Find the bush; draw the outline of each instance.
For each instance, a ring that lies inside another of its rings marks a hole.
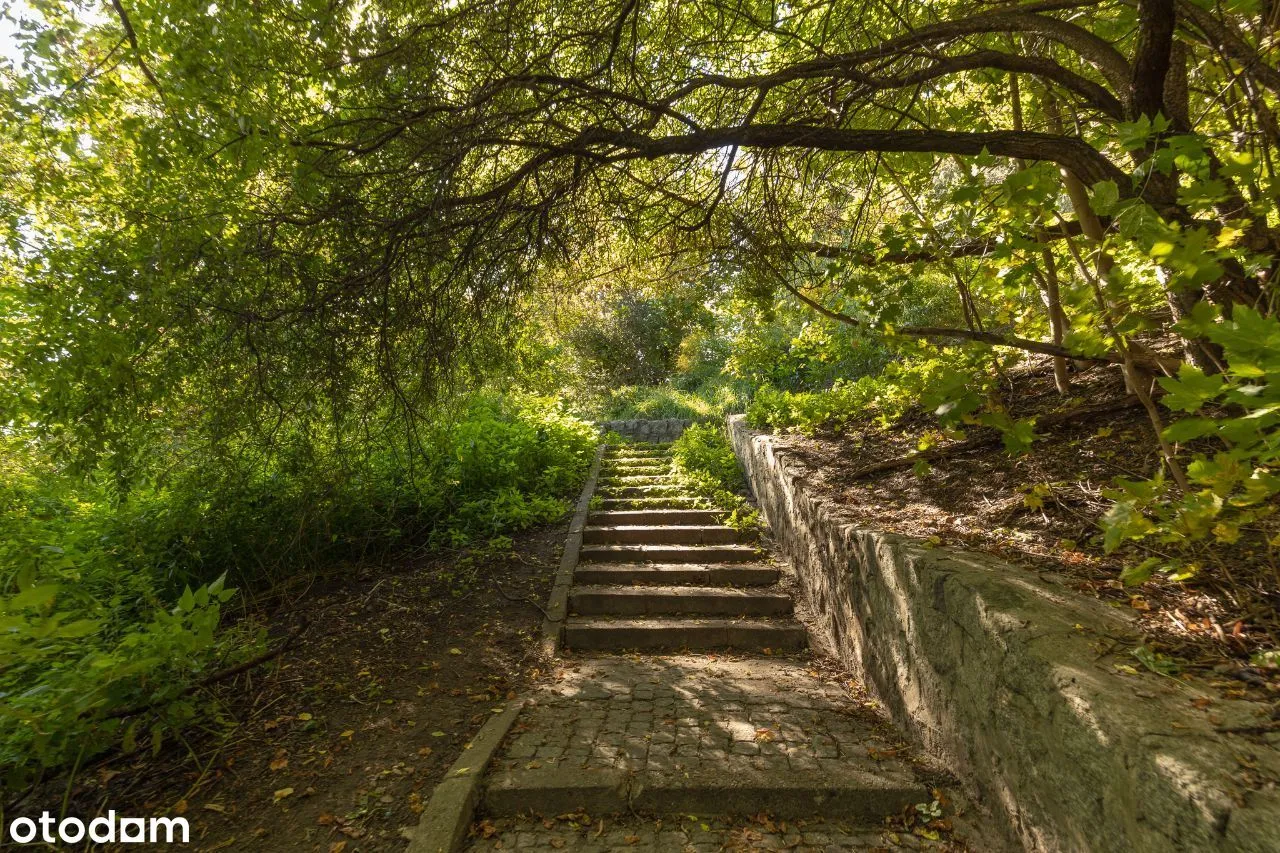
[[[566,512],[589,467],[597,440],[595,428],[548,399],[478,396],[450,423],[439,425],[418,445],[284,442],[274,455],[237,464],[234,456],[193,458],[183,469],[122,494],[59,471],[33,446],[10,435],[0,447],[0,690],[0,763],[6,768],[5,787],[18,789],[44,770],[73,766],[115,746],[130,751],[143,739],[156,750],[168,734],[217,710],[188,696],[189,689],[207,676],[262,649],[265,640],[248,621],[227,625],[224,610],[236,592],[223,578],[245,587],[261,589],[336,562],[373,554],[412,540],[452,547],[556,519]]]
[[[609,391],[598,407],[599,420],[660,419],[673,418],[700,421],[718,421],[728,414],[743,411],[747,402],[744,384],[717,377],[687,390],[669,385],[653,386],[626,386]]]
[[[745,480],[724,428],[716,424],[692,424],[672,445],[673,471],[684,486],[730,514],[727,523],[740,528],[759,525],[758,512],[744,499]]]

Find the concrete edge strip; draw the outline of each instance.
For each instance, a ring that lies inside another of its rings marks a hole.
[[[563,623],[567,613],[569,592],[583,542],[583,533],[607,445],[602,443],[598,447],[571,522],[562,557],[549,598],[543,623],[542,650],[549,656],[553,656],[559,652],[563,634]]]
[[[460,848],[480,799],[480,786],[486,768],[520,713],[526,700],[521,698],[509,702],[503,711],[487,720],[462,754],[436,786],[406,849],[406,853],[453,853]]]

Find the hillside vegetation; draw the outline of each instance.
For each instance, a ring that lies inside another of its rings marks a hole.
[[[1280,335],[1275,278],[1280,266],[1280,61],[1275,48],[1280,7],[1264,0],[1078,0],[764,3],[760,2],[272,0],[207,4],[172,0],[40,0],[0,12],[11,46],[0,73],[0,760],[10,796],[101,755],[155,750],[221,715],[219,682],[271,659],[288,639],[263,631],[264,604],[351,564],[413,548],[446,556],[561,517],[582,482],[597,439],[593,419],[681,417],[713,423],[744,410],[755,427],[855,443],[879,435],[876,464],[923,479],[978,444],[1033,472],[1016,483],[1028,511],[1055,499],[1082,518],[1073,536],[1111,587],[1209,591],[1222,652],[1264,668],[1277,663]],[[1046,467],[1056,429],[1093,421],[1112,402],[1124,409],[1124,446],[1075,493],[1062,485],[1086,450]],[[686,441],[681,464],[712,493],[726,490],[724,445],[709,426]]]

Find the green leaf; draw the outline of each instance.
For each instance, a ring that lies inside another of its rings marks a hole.
[[[1198,368],[1189,364],[1182,364],[1179,369],[1177,377],[1159,377],[1158,382],[1167,393],[1160,401],[1163,405],[1176,411],[1194,412],[1210,401],[1215,399],[1224,391],[1225,379],[1221,374],[1207,375]]]
[[[3,611],[12,613],[20,610],[37,609],[42,609],[53,601],[59,590],[59,586],[55,584],[44,584],[31,587],[3,601]]]
[[[1104,535],[1104,551],[1109,554],[1126,541],[1140,539],[1157,530],[1155,524],[1138,510],[1132,503],[1122,501],[1115,503],[1100,522]]]
[[[1172,423],[1164,429],[1163,434],[1168,441],[1175,442],[1185,442],[1216,434],[1218,427],[1218,422],[1212,419],[1204,418],[1184,418]]]
[[[1161,562],[1158,558],[1148,558],[1135,565],[1128,566],[1120,573],[1120,580],[1126,586],[1136,586],[1147,582]]]
[[[1110,215],[1115,211],[1120,199],[1119,189],[1114,181],[1107,180],[1095,183],[1092,189],[1092,194],[1090,198],[1090,206],[1095,213],[1104,216]]]

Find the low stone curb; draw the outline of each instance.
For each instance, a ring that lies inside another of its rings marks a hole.
[[[406,853],[453,853],[460,848],[472,820],[475,808],[480,800],[480,786],[486,768],[524,706],[525,698],[512,701],[501,713],[489,719],[436,787],[406,849]]]
[[[543,624],[542,651],[549,657],[556,655],[559,651],[562,641],[564,621],[568,612],[568,598],[583,541],[583,532],[586,526],[590,508],[590,502],[595,490],[607,444],[600,444],[597,449],[592,465],[576,506],[567,537],[561,561],[556,573]]]

